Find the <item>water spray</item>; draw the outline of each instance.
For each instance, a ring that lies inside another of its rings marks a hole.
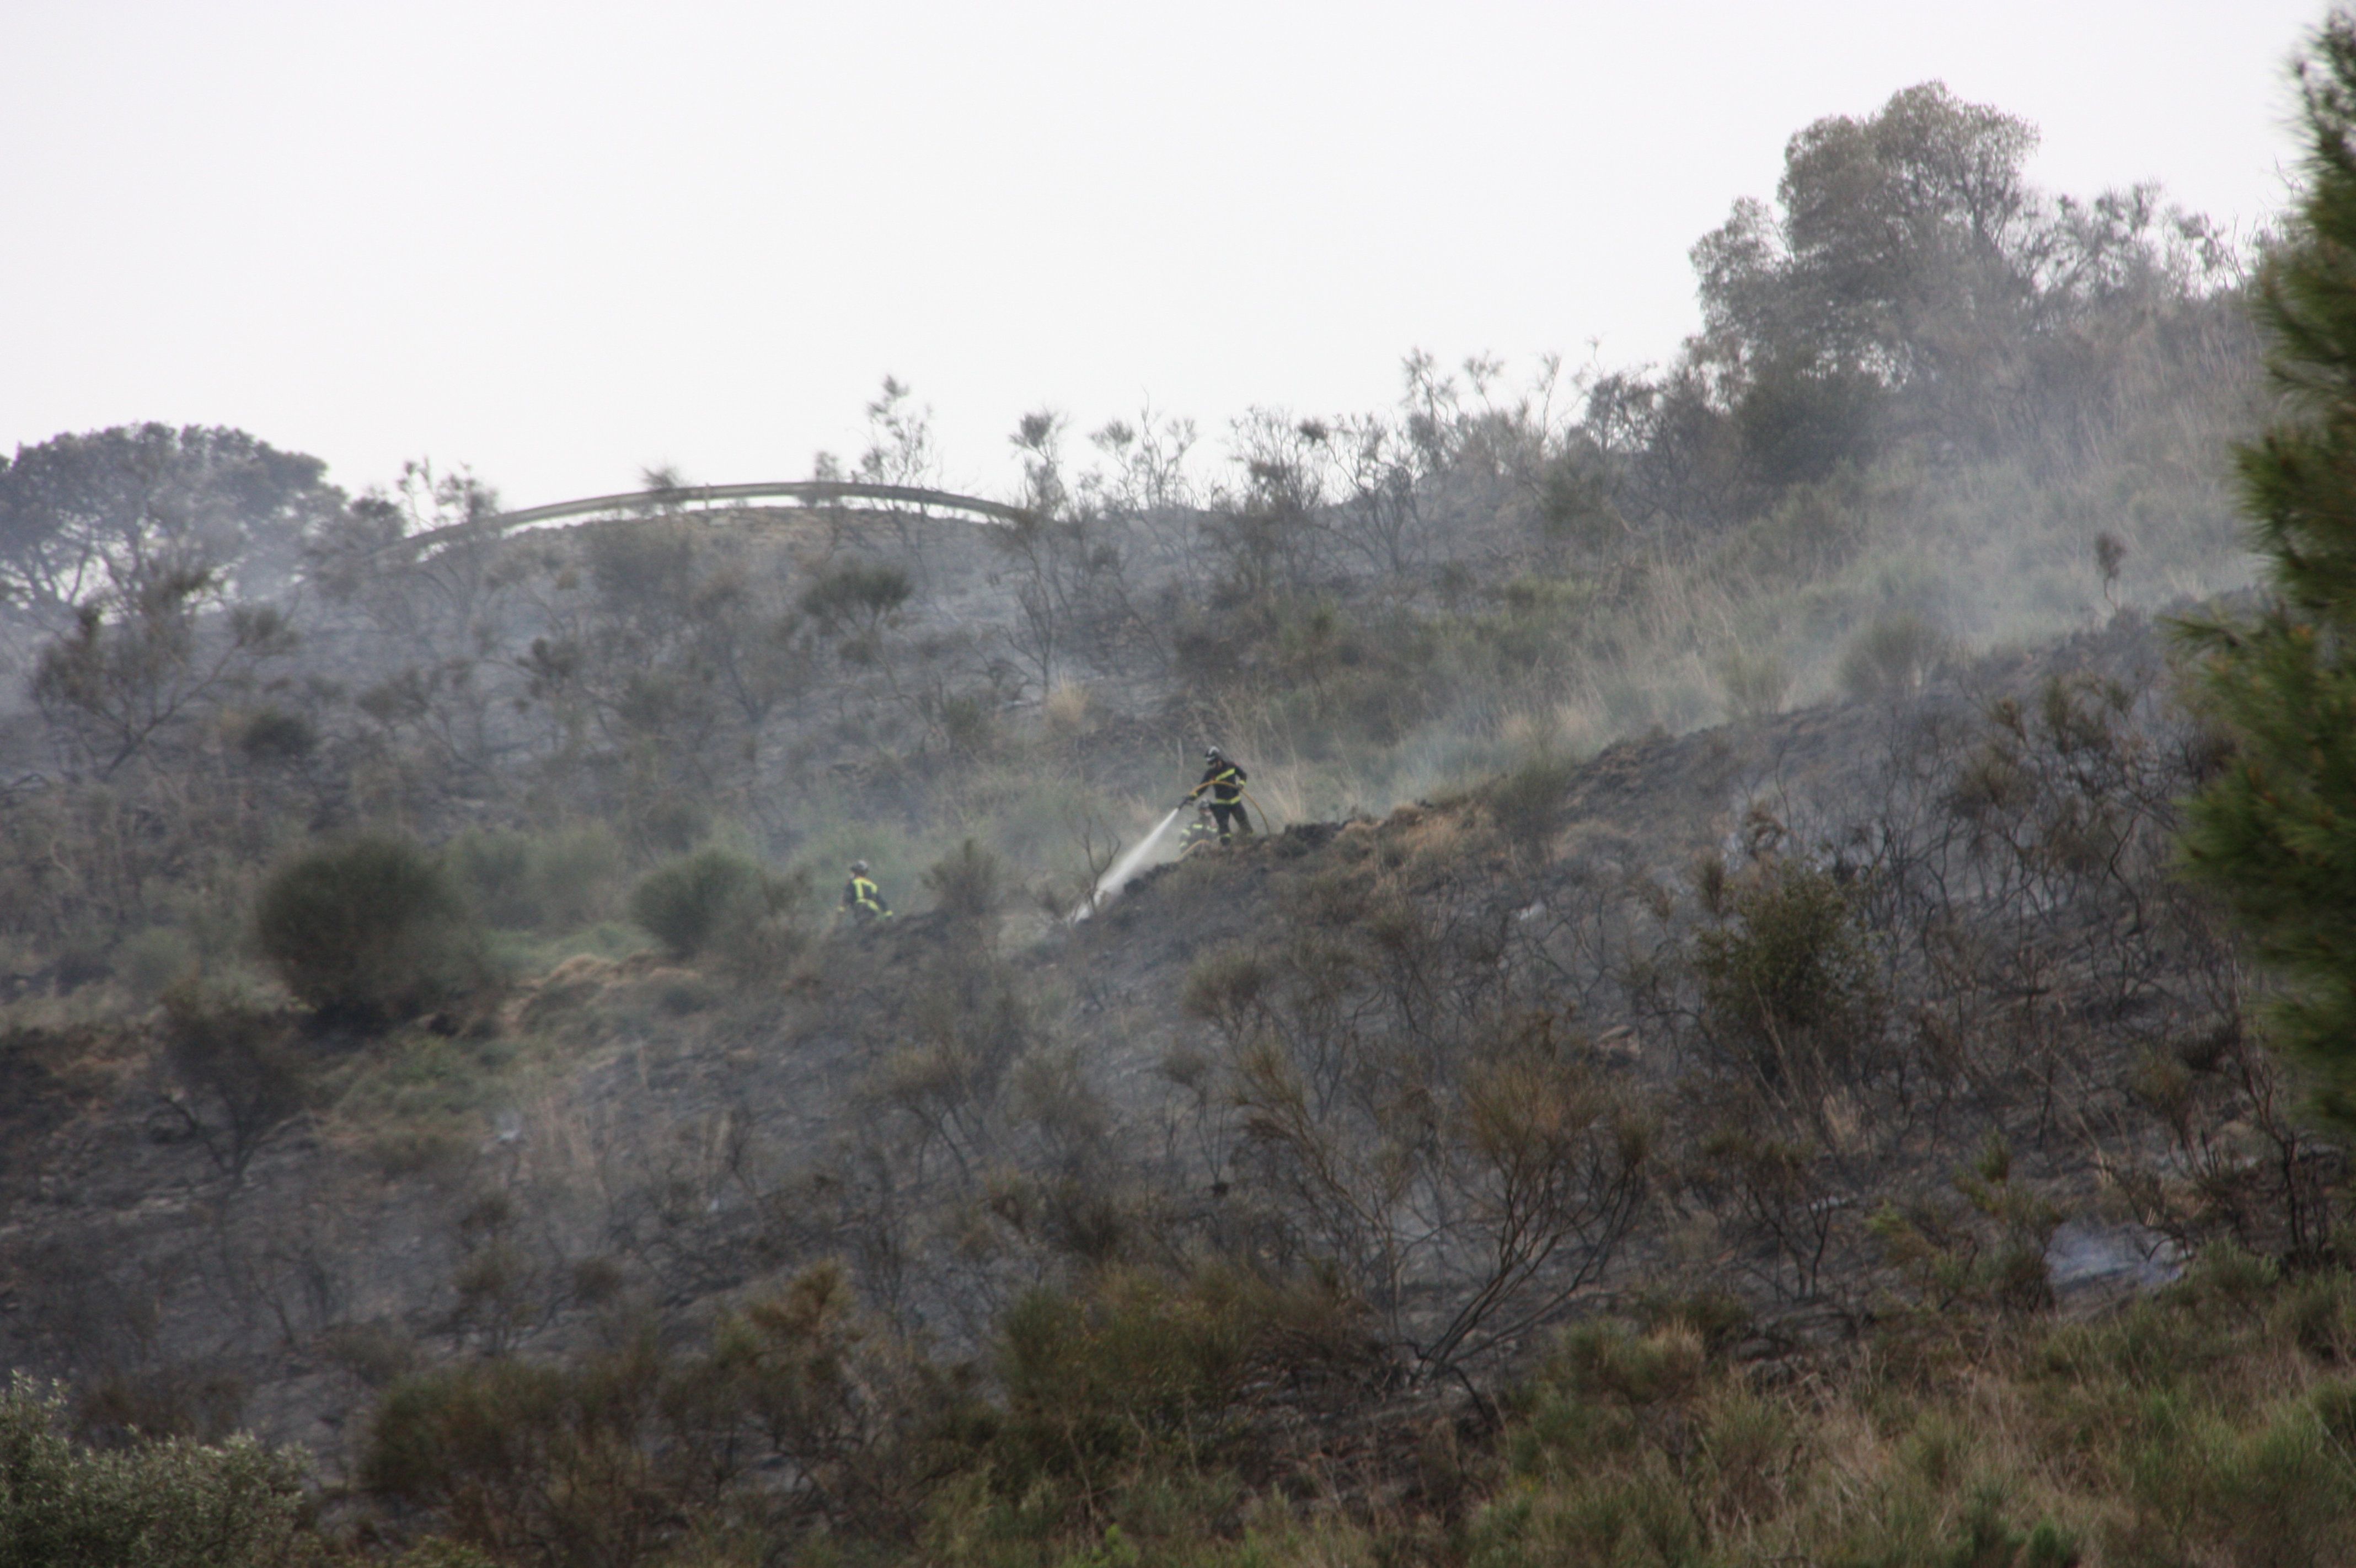
[[[1189,807],[1195,804],[1195,797],[1190,795],[1187,800],[1167,813],[1140,842],[1125,853],[1098,879],[1085,901],[1067,917],[1069,923],[1076,924],[1087,919],[1115,895],[1147,860],[1162,837]],[[1265,829],[1270,820],[1260,804],[1247,789],[1238,792],[1251,805]]]
[[[1071,924],[1085,920],[1127,881],[1144,862],[1157,843],[1186,807],[1182,805],[1172,809],[1138,844],[1119,858],[1098,880],[1087,898],[1069,917]]]

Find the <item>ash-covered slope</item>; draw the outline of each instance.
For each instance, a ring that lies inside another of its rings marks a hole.
[[[827,1257],[841,1260],[870,1308],[945,1357],[971,1353],[1024,1289],[1108,1264],[1179,1268],[1193,1260],[1328,1279],[1399,1377],[1495,1373],[1561,1321],[1647,1296],[1704,1294],[1741,1302],[1756,1352],[1852,1328],[1936,1289],[2041,1301],[2049,1242],[2221,1233],[2296,1252],[2332,1158],[2299,1140],[2273,1069],[2240,1029],[2241,972],[2211,918],[2166,875],[2171,805],[2205,752],[2166,700],[2157,635],[2128,620],[2053,649],[1958,670],[1917,695],[1617,746],[1579,766],[1541,759],[1473,794],[1349,823],[1295,826],[1142,876],[1096,921],[1031,934],[982,858],[944,910],[864,931],[814,932],[762,974],[579,956],[511,992],[498,1009],[369,1043],[318,1041],[322,1063],[298,1115],[258,1128],[232,1175],[233,1107],[165,1098],[153,1035],[19,1030],[8,1037],[5,1333],[13,1365],[74,1379],[96,1424],[257,1428],[345,1455],[379,1387],[451,1357],[558,1357],[635,1319],[691,1338],[720,1308]]]

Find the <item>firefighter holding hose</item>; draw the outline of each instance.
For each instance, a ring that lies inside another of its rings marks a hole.
[[[1232,828],[1239,828],[1247,837],[1254,831],[1243,800],[1243,786],[1248,775],[1243,768],[1226,757],[1215,744],[1205,749],[1205,769],[1201,780],[1181,805],[1194,803],[1207,793],[1210,810],[1216,821],[1218,839],[1223,843],[1229,841]]]

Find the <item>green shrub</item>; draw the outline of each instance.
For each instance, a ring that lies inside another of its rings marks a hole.
[[[479,915],[490,924],[505,929],[529,928],[539,924],[539,911],[530,888],[530,840],[523,834],[469,829],[450,842],[444,859]]]
[[[235,744],[248,761],[262,764],[292,763],[306,757],[316,748],[317,737],[316,728],[306,717],[267,706],[243,718],[235,731]]]
[[[401,1378],[380,1400],[362,1450],[359,1483],[380,1499],[420,1509],[466,1545],[530,1562],[626,1563],[648,1563],[688,1529],[730,1518],[779,1526],[819,1516],[837,1525],[889,1529],[912,1505],[913,1479],[898,1470],[892,1441],[912,1408],[895,1393],[901,1369],[884,1349],[871,1346],[841,1270],[822,1264],[718,1322],[708,1355],[663,1347],[652,1327],[555,1365],[492,1359]],[[968,1401],[948,1387],[931,1387],[927,1418],[953,1427]],[[801,1482],[780,1495],[756,1478],[782,1467]]]
[[[1849,1072],[1879,1022],[1881,998],[1848,892],[1826,871],[1796,862],[1775,862],[1730,896],[1733,923],[1699,935],[1695,964],[1701,981],[1705,1019],[1713,1037],[1769,1083],[1821,1086]]]
[[[196,945],[185,932],[172,926],[151,926],[123,940],[114,956],[114,968],[125,987],[138,1001],[151,1002],[158,998],[177,981],[198,966],[199,959]]]
[[[591,823],[535,838],[531,860],[531,881],[539,918],[545,928],[559,931],[572,930],[612,917],[617,905],[624,868],[624,848],[611,828],[601,823]]]
[[[898,611],[915,592],[907,572],[894,565],[853,560],[823,572],[805,590],[799,601],[801,609],[832,633],[854,626],[871,634],[884,619]]]
[[[2267,1564],[2269,1568],[2318,1568],[2347,1562],[2345,1549],[2356,1526],[2356,1466],[2312,1404],[2278,1404],[2250,1428],[2238,1428],[2224,1415],[2198,1410],[2190,1399],[2164,1398],[2154,1402],[2148,1440],[2126,1456],[2126,1479],[2137,1513],[2113,1556],[2129,1561],[2208,1561]]]
[[[1568,792],[1577,766],[1570,759],[1547,754],[1532,758],[1500,777],[1487,791],[1487,803],[1491,818],[1517,852],[1526,858],[1543,859],[1546,847],[1561,826],[1568,809]]]
[[[1843,691],[1858,700],[1901,696],[1915,690],[1948,654],[1951,644],[1932,622],[1918,613],[1901,612],[1882,616],[1859,632],[1844,649],[1837,672]]]
[[[1318,1335],[1354,1318],[1332,1295],[1322,1296],[1323,1327],[1301,1334],[1300,1307],[1319,1292],[1267,1284],[1230,1270],[1208,1268],[1174,1277],[1118,1268],[1103,1270],[1077,1293],[1035,1291],[1017,1303],[999,1319],[996,1364],[1004,1394],[1003,1408],[970,1429],[972,1467],[983,1473],[999,1502],[1000,1526],[1022,1534],[1056,1539],[1086,1526],[1106,1499],[1191,1481],[1198,1490],[1240,1454],[1242,1404],[1250,1373],[1275,1360],[1312,1381],[1318,1375]],[[1178,1522],[1181,1537],[1206,1534],[1211,1509]]]
[[[1042,1470],[1087,1469],[1129,1455],[1141,1444],[1167,1441],[1192,1447],[1234,1397],[1245,1363],[1247,1325],[1233,1296],[1179,1290],[1144,1275],[1109,1275],[1085,1299],[1038,1292],[1019,1302],[1001,1320],[999,1364],[1010,1403],[1005,1445]]]
[[[327,1021],[372,1029],[456,1001],[489,984],[490,975],[482,932],[467,913],[452,880],[434,859],[409,839],[374,834],[302,852],[273,872],[263,886],[255,916],[258,945],[290,990]]]
[[[496,927],[511,930],[571,931],[609,915],[622,869],[623,850],[618,839],[604,825],[591,825],[551,835],[471,829],[452,841],[444,859],[479,916]]]
[[[710,954],[743,957],[779,945],[790,933],[789,918],[804,891],[799,881],[773,875],[750,860],[718,848],[708,848],[659,866],[641,880],[630,897],[631,918],[677,957],[689,958]]]
[[[417,1542],[392,1562],[391,1568],[502,1568],[498,1562],[470,1547],[439,1537],[433,1537]]]
[[[614,1483],[631,1468],[644,1399],[625,1397],[626,1387],[591,1374],[506,1360],[406,1377],[389,1389],[376,1413],[362,1457],[359,1481],[377,1495],[443,1515],[464,1541],[496,1552],[522,1548],[536,1535],[611,1544],[617,1531],[636,1542],[655,1527],[627,1496],[606,1497]],[[599,1393],[615,1402],[602,1421],[594,1400]]]
[[[1681,1567],[1703,1562],[1701,1534],[1676,1477],[1665,1464],[1657,1461],[1632,1474],[1600,1476],[1561,1488],[1545,1496],[1530,1520],[1528,1563],[1637,1563]]]
[[[97,1453],[74,1443],[61,1433],[62,1400],[20,1375],[0,1399],[0,1568],[269,1568],[325,1560],[307,1527],[303,1467],[291,1452],[270,1451],[247,1436],[215,1445],[178,1440],[136,1442],[121,1450]]]

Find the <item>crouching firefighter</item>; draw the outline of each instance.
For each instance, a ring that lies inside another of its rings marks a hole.
[[[892,916],[888,903],[876,882],[870,878],[870,864],[862,859],[853,861],[849,868],[850,876],[843,891],[841,907],[862,926]]]
[[[1200,800],[1207,792],[1209,807],[1216,822],[1218,838],[1222,843],[1228,842],[1234,827],[1249,836],[1254,830],[1243,802],[1243,785],[1248,776],[1241,766],[1226,758],[1216,745],[1206,748],[1205,774],[1187,798],[1187,803]]]
[[[1207,846],[1217,842],[1219,837],[1214,820],[1210,802],[1201,800],[1197,805],[1195,816],[1183,830],[1179,838],[1179,859],[1185,859]]]

